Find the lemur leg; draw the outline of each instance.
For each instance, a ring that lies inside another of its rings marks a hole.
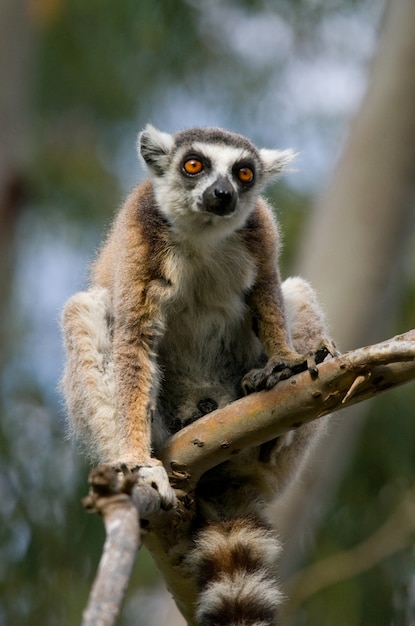
[[[121,470],[126,471],[122,448],[125,437],[116,406],[116,389],[114,371],[112,327],[112,314],[109,293],[105,288],[92,288],[88,291],[76,293],[65,305],[62,316],[62,327],[67,358],[62,383],[62,389],[66,399],[70,433],[79,443],[82,450],[95,462],[112,465]],[[148,484],[156,488],[160,494],[162,506],[167,509],[175,503],[175,496],[165,471],[160,462],[156,460],[157,466],[128,467],[137,473],[138,483]]]
[[[311,353],[321,354],[322,360],[330,353],[333,357],[339,354],[333,341],[329,336],[325,315],[320,305],[315,291],[307,281],[299,277],[292,277],[285,280],[282,285],[282,289],[287,320],[287,324],[294,349],[300,354]]]
[[[334,356],[339,353],[329,335],[324,313],[319,304],[316,294],[308,282],[300,278],[296,277],[287,279],[282,286],[288,326],[293,346],[298,353],[316,355],[322,360],[330,355]],[[270,472],[268,483],[273,493],[279,495],[295,477],[299,475],[306,463],[311,451],[321,435],[325,431],[326,419],[322,418],[304,425],[262,446],[260,450],[260,458],[265,480],[268,468]]]
[[[110,463],[119,457],[120,434],[116,416],[111,334],[110,329],[110,304],[108,290],[101,288],[95,288],[88,291],[76,293],[66,302],[62,315],[62,328],[66,353],[66,361],[62,384],[62,388],[66,401],[70,434],[74,437],[93,462]]]

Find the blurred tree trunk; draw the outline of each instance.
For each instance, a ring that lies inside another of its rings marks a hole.
[[[415,4],[412,0],[390,0],[384,19],[378,48],[369,79],[367,92],[353,124],[341,157],[328,188],[318,203],[306,233],[297,271],[311,280],[320,295],[328,314],[334,336],[343,351],[378,340],[389,332],[395,305],[403,286],[402,261],[405,254],[405,236],[410,225],[410,209],[414,199],[415,159]],[[300,548],[305,536],[312,536],[318,521],[315,513],[337,488],[363,421],[350,415],[345,419],[339,420],[314,456],[312,468],[293,497],[274,511],[287,546],[280,565],[283,578],[294,571],[302,557]],[[363,413],[364,406],[360,405],[353,412]]]
[[[22,207],[24,187],[24,174],[27,146],[28,95],[31,91],[30,80],[30,51],[32,39],[29,27],[27,0],[3,0],[0,4],[0,40],[1,44],[0,67],[0,233],[0,351],[1,355],[0,370],[6,357],[4,348],[10,331],[7,327],[7,310],[11,293],[16,228]]]

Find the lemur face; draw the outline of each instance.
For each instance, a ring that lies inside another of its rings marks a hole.
[[[159,207],[172,224],[183,233],[190,231],[202,233],[209,229],[225,233],[241,227],[254,207],[257,199],[267,181],[279,173],[293,157],[292,151],[259,150],[247,139],[239,135],[215,128],[198,128],[186,130],[172,135],[160,132],[150,125],[139,135],[139,150],[152,176],[156,197]]]
[[[191,192],[195,200],[194,207],[197,211],[210,213],[227,218],[237,210],[239,200],[243,201],[243,195],[252,190],[255,184],[255,174],[261,168],[255,154],[226,145],[218,147],[214,144],[203,144],[196,142],[184,150],[184,152],[180,157],[178,170],[183,178],[182,182],[185,188]]]

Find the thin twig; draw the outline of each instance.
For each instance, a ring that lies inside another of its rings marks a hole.
[[[112,626],[119,614],[127,588],[137,551],[141,547],[140,534],[140,517],[149,517],[160,510],[160,498],[154,489],[145,485],[136,485],[120,476],[118,472],[107,466],[93,469],[90,475],[91,492],[83,504],[89,509],[99,513],[103,517],[106,533],[106,540],[93,587],[83,617],[82,626]]]

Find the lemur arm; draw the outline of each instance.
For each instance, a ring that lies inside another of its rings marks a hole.
[[[119,215],[112,231],[93,268],[92,282],[108,289],[111,296],[113,327],[112,350],[116,404],[115,418],[118,422],[120,437],[118,458],[113,460],[117,465],[138,471],[140,479],[144,482],[157,485],[161,496],[168,503],[175,500],[164,469],[158,459],[152,457],[152,420],[159,383],[159,374],[156,357],[158,340],[163,330],[163,306],[168,288],[164,279],[159,259],[164,255],[159,254],[162,244],[158,216],[150,211],[152,199],[151,185],[146,185],[131,195]],[[159,234],[151,238],[147,235],[149,230]]]

